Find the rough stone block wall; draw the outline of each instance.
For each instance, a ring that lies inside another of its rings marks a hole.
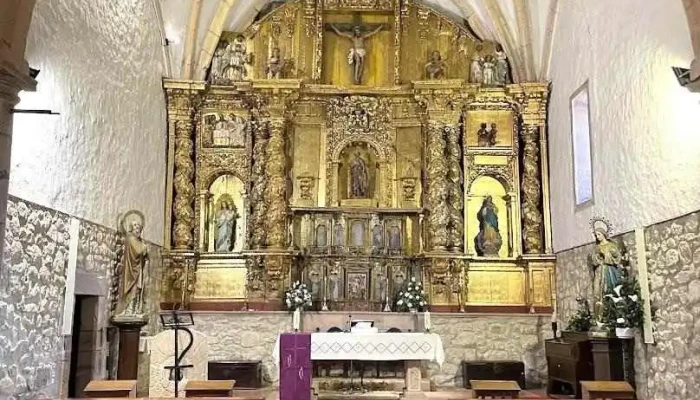
[[[700,383],[700,359],[696,355],[700,353],[700,212],[645,228],[645,239],[651,303],[654,314],[654,344],[644,345],[641,335],[635,339],[635,363],[636,381],[640,399],[665,399],[680,398],[694,400],[700,399],[700,392],[695,390]],[[594,244],[583,246],[557,254],[557,307],[560,320],[567,321],[576,309],[575,297],[583,295],[592,300],[591,288],[592,276],[586,259],[594,250]],[[625,246],[630,254],[632,273],[636,272],[636,252],[633,233],[617,236],[617,241]]]
[[[32,399],[44,396],[55,398],[67,392],[71,337],[62,335],[66,279],[70,241],[69,229],[71,216],[11,196],[9,200],[3,264],[0,270],[0,399]],[[104,378],[108,376],[106,361],[110,351],[106,333],[110,316],[110,287],[116,254],[117,230],[80,220],[76,267],[76,272],[93,274],[106,290],[99,300],[98,331],[95,338],[94,378]],[[160,287],[161,260],[159,247],[149,243],[152,277],[146,288],[148,296],[158,298]],[[151,321],[156,320],[158,302],[150,302]],[[159,327],[152,322],[145,328],[146,332],[155,332]]]
[[[441,369],[434,363],[430,363],[429,374],[432,385],[436,387],[464,387],[461,361],[522,361],[525,365],[526,381],[529,387],[540,387],[546,382],[547,370],[544,354],[544,340],[551,337],[549,319],[541,316],[520,315],[508,316],[501,315],[485,316],[472,316],[437,314],[432,317],[432,332],[440,335],[444,347],[446,359]]]

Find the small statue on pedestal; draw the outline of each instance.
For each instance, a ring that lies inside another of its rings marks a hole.
[[[285,66],[285,61],[282,57],[280,53],[280,48],[276,47],[272,49],[270,56],[268,60],[268,64],[266,70],[267,79],[278,79],[282,78],[282,73]]]
[[[132,210],[125,214],[120,224],[120,228],[125,236],[122,264],[122,270],[120,275],[119,296],[116,310],[117,316],[135,316],[144,314],[144,306],[145,302],[144,293],[144,288],[147,277],[148,255],[148,246],[142,238],[142,232],[144,224],[144,218],[142,213]]]
[[[430,58],[429,62],[425,65],[425,69],[427,78],[432,80],[437,79],[441,79],[445,77],[445,72],[446,66],[439,51],[433,51]]]

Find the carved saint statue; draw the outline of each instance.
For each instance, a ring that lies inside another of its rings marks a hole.
[[[489,55],[484,58],[482,65],[483,73],[483,84],[487,86],[491,86],[495,84],[496,73],[495,68],[496,68],[496,64],[493,56]]]
[[[221,41],[217,47],[213,57],[210,75],[210,82],[215,85],[226,84],[223,80],[225,70],[228,65],[228,61],[226,55],[229,44],[225,41]]]
[[[595,237],[596,245],[595,251],[590,257],[590,263],[593,269],[594,278],[593,283],[594,305],[593,309],[594,315],[594,320],[601,321],[603,300],[604,296],[613,292],[614,288],[621,283],[622,276],[623,264],[626,260],[626,256],[622,252],[617,244],[610,240],[612,229],[609,223],[602,219],[595,218],[592,222],[592,230]]]
[[[483,83],[483,75],[482,64],[483,60],[479,53],[475,52],[472,56],[471,63],[470,77],[469,82],[472,83]]]
[[[142,238],[142,232],[144,224],[144,219],[142,214],[137,211],[129,211],[124,217],[120,223],[120,228],[124,235],[124,246],[122,260],[122,269],[120,283],[119,299],[116,311],[118,315],[129,316],[143,315],[145,300],[143,293],[146,278],[148,261],[148,246]]]
[[[342,37],[350,39],[352,42],[352,47],[348,54],[348,63],[353,66],[353,80],[354,84],[359,85],[362,83],[362,78],[366,53],[365,40],[378,33],[383,29],[383,25],[379,25],[375,28],[367,33],[363,34],[363,30],[367,27],[358,25],[353,27],[351,32],[346,32],[341,30],[334,24],[330,24],[330,26],[335,33]]]
[[[477,218],[479,222],[479,232],[475,238],[475,245],[478,256],[497,256],[502,245],[502,239],[499,231],[498,220],[498,210],[493,201],[491,196],[487,196],[484,200],[480,209],[477,214]]]
[[[446,66],[439,51],[433,51],[430,58],[429,62],[425,66],[426,75],[428,79],[440,79],[445,77],[445,72]]]
[[[491,147],[496,145],[497,141],[497,132],[498,134],[497,124],[492,123],[489,130],[486,123],[481,123],[480,128],[477,132],[478,147]]]
[[[279,48],[274,47],[271,52],[266,69],[267,79],[280,79],[282,74],[283,69],[285,64],[285,60],[281,57]]]
[[[506,53],[504,52],[502,47],[499,44],[496,54],[496,83],[499,85],[505,85],[510,82],[509,75],[509,70]]]
[[[361,157],[359,153],[356,153],[354,158],[350,166],[350,198],[369,198],[369,176],[367,166],[365,160]]]
[[[214,146],[221,146],[244,147],[246,139],[246,129],[248,125],[245,119],[239,116],[232,114],[219,117],[215,115],[207,116],[208,123],[212,130],[212,142]]]
[[[244,80],[247,76],[246,64],[250,64],[252,61],[251,55],[247,53],[244,37],[240,35],[228,46],[227,50],[229,62],[224,74],[225,79],[229,82],[236,82]]]
[[[341,219],[341,220],[336,223],[335,226],[335,232],[334,245],[336,246],[340,246],[340,247],[344,246],[345,231],[344,230],[344,222],[342,218]]]
[[[226,199],[221,202],[221,207],[217,214],[215,223],[216,223],[215,251],[220,252],[229,252],[233,250],[235,246],[237,222],[237,220],[240,216],[235,205],[230,199]]]

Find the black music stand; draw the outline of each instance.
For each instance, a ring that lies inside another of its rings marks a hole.
[[[182,370],[188,368],[192,368],[194,365],[180,365],[180,363],[193,344],[193,336],[188,327],[194,326],[194,322],[192,313],[188,311],[174,311],[160,314],[160,320],[164,328],[174,330],[174,365],[165,367],[170,373],[170,380],[174,380],[174,397],[179,398],[179,381],[183,378],[182,374]],[[190,339],[189,343],[179,355],[179,330],[187,333]]]

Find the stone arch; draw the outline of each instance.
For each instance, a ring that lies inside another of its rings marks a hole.
[[[372,139],[363,137],[361,138],[355,137],[351,137],[342,140],[336,145],[331,154],[331,158],[332,162],[339,162],[340,155],[342,154],[345,149],[352,145],[361,143],[367,145],[372,148],[377,156],[380,163],[385,163],[388,156],[383,149],[383,148],[379,143]]]
[[[219,178],[226,175],[231,175],[237,178],[242,182],[244,187],[247,191],[247,182],[246,177],[241,174],[240,171],[236,171],[228,169],[222,168],[213,171],[203,180],[202,185],[202,189],[209,190],[214,182]]]

